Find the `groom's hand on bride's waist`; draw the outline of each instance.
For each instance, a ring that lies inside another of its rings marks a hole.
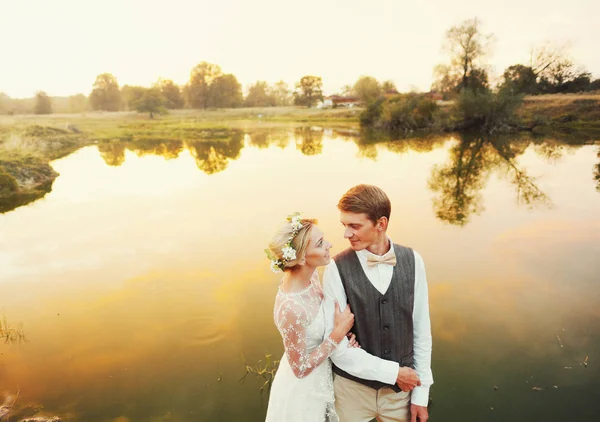
[[[417,386],[421,385],[420,379],[415,370],[409,367],[400,367],[398,371],[397,379],[396,383],[402,391],[408,392],[413,390]]]

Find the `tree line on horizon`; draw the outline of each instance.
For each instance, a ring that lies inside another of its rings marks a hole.
[[[418,130],[454,131],[478,130],[490,133],[499,131],[532,130],[536,126],[543,126],[549,123],[543,119],[536,119],[526,124],[517,116],[525,95],[592,92],[600,90],[600,79],[592,80],[591,74],[584,68],[575,64],[568,56],[566,49],[547,45],[532,51],[529,63],[512,65],[505,69],[501,77],[492,79],[488,59],[491,54],[494,35],[483,32],[481,22],[476,18],[466,20],[447,30],[443,43],[443,49],[447,56],[447,61],[434,67],[434,80],[429,95],[411,93],[390,97],[375,93],[360,116],[361,126],[395,132],[408,132]],[[441,107],[439,100],[452,100],[448,107]]]
[[[294,90],[290,90],[287,83],[281,81],[270,85],[264,81],[258,81],[248,87],[245,96],[242,91],[242,86],[233,74],[224,73],[218,65],[202,61],[191,70],[189,81],[181,87],[168,79],[160,79],[150,87],[127,85],[120,86],[116,77],[110,73],[103,73],[98,75],[88,96],[81,94],[65,97],[51,97],[39,90],[34,98],[14,99],[0,92],[0,114],[24,114],[79,113],[89,111],[139,111],[152,115],[178,109],[212,109],[246,107],[265,107],[294,105],[312,107],[323,100],[322,77],[307,74],[297,82]],[[440,94],[445,99],[455,99],[464,91],[483,92],[493,89],[508,91],[516,95],[530,95],[587,92],[600,90],[600,79],[593,80],[591,75],[585,68],[574,63],[569,57],[564,48],[545,46],[532,50],[529,63],[510,65],[496,81],[490,81],[490,71],[484,59],[489,53],[493,35],[482,33],[479,21],[475,17],[447,30],[444,47],[450,58],[449,62],[435,66],[431,92]],[[380,98],[399,94],[393,81],[379,82],[375,77],[362,76],[352,85],[345,85],[338,95],[352,97],[366,105]]]

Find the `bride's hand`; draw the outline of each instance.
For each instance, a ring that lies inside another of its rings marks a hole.
[[[354,324],[354,314],[351,312],[349,303],[346,307],[343,312],[341,311],[338,303],[336,302],[335,306],[334,323],[334,328],[331,334],[333,340],[338,344],[343,338],[350,330]]]
[[[351,332],[347,334],[348,341],[349,339],[348,347],[353,348],[361,348],[360,344],[359,343],[356,339],[356,337],[354,333]]]

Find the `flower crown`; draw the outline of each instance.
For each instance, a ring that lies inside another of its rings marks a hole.
[[[303,226],[301,219],[301,213],[297,212],[287,215],[287,221],[291,222],[292,232],[287,242],[282,249],[282,258],[280,259],[274,256],[269,249],[264,249],[267,256],[271,261],[270,269],[276,273],[284,270],[287,263],[296,259],[296,250],[293,248],[291,243]]]

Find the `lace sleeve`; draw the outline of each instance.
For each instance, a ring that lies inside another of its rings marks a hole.
[[[276,315],[276,324],[282,336],[286,355],[291,368],[294,374],[298,378],[302,378],[310,374],[312,370],[325,361],[328,357],[335,349],[337,345],[328,335],[323,342],[310,353],[308,353],[306,343],[306,327],[308,323],[307,311],[298,303],[292,300],[285,300],[281,305]]]

